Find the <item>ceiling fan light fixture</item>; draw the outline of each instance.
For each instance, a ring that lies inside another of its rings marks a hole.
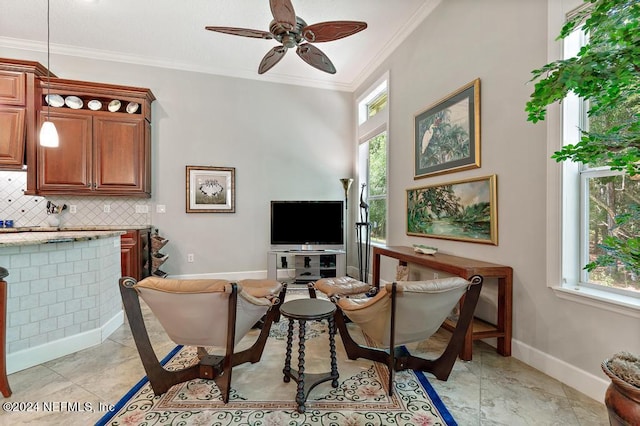
[[[294,36],[290,34],[287,34],[283,36],[281,41],[283,45],[287,48],[293,48],[297,46],[297,42],[295,36]]]

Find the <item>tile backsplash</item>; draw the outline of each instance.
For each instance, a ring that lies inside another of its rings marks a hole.
[[[0,171],[0,220],[14,220],[14,227],[23,227],[48,226],[46,206],[48,200],[59,206],[65,204],[69,207],[60,214],[60,227],[107,226],[143,226],[151,224],[151,217],[150,213],[151,205],[148,199],[136,198],[89,196],[31,196],[23,194],[26,188],[26,172],[18,171]],[[70,205],[75,205],[76,213],[70,213]],[[105,206],[108,206],[109,212],[105,214]]]

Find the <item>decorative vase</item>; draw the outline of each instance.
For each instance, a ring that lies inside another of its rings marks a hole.
[[[625,426],[640,425],[640,388],[628,383],[621,379],[610,370],[609,365],[609,359],[602,362],[601,366],[606,375],[611,379],[611,383],[607,389],[605,395],[605,402],[608,412],[611,426]]]
[[[47,223],[52,227],[58,227],[60,224],[60,219],[58,215],[56,214],[49,214],[47,217]]]

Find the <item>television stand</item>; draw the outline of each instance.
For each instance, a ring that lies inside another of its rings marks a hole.
[[[304,284],[317,281],[322,278],[337,277],[346,275],[346,255],[344,251],[340,250],[285,250],[279,251],[276,250],[268,252],[268,263],[267,278],[289,283]]]

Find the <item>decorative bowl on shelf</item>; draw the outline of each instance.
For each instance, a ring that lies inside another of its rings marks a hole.
[[[83,103],[82,99],[76,96],[67,96],[65,99],[65,105],[72,109],[80,109],[83,107]]]
[[[50,95],[46,95],[44,100],[48,103],[47,104],[53,107],[60,107],[64,106],[65,102],[63,97],[57,94],[52,94]]]
[[[102,103],[98,100],[95,99],[88,102],[88,108],[91,110],[96,111],[101,109],[102,107]]]
[[[413,245],[415,252],[425,254],[433,254],[437,253],[438,249],[435,247],[417,244]]]
[[[108,110],[111,112],[118,112],[121,107],[121,102],[118,100],[113,99],[108,105]]]
[[[139,104],[135,102],[129,102],[126,108],[127,113],[132,114],[133,114],[138,111],[139,105]]]

